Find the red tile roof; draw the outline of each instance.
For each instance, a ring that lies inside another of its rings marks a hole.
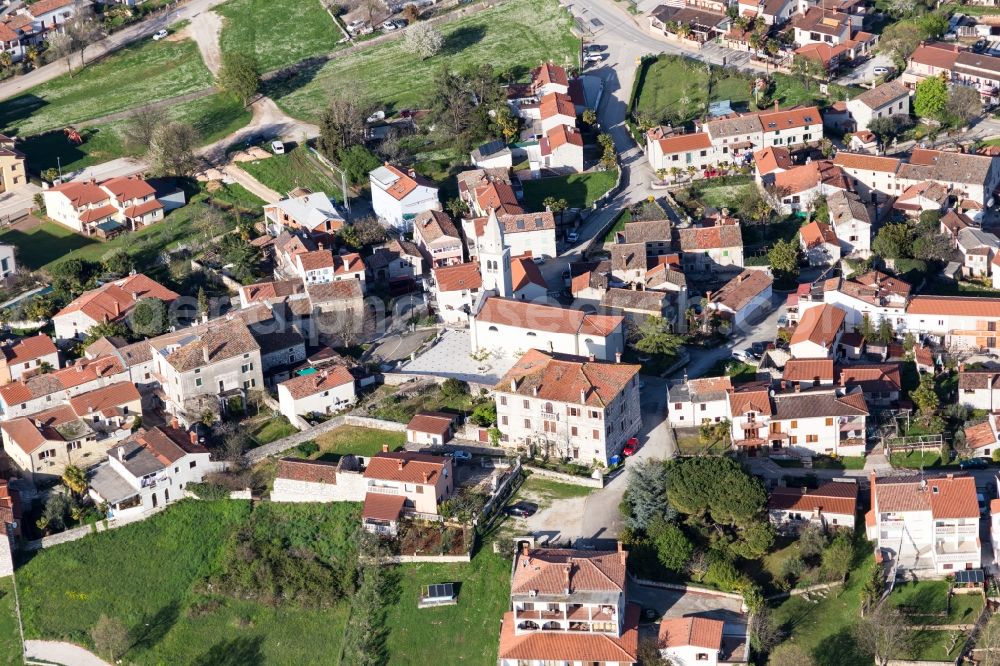
[[[40,0],[28,6],[28,11],[33,17],[37,18],[45,14],[74,4],[74,0]]]
[[[769,174],[778,170],[786,170],[792,168],[794,165],[791,159],[789,149],[780,147],[770,147],[757,151],[753,155],[757,170],[762,174]]]
[[[818,380],[832,383],[834,376],[834,365],[832,359],[804,359],[792,358],[787,361],[783,371],[782,379],[786,381],[811,381]]]
[[[442,237],[458,240],[460,239],[459,233],[450,217],[443,211],[432,210],[419,213],[414,220],[414,233],[422,238],[425,243],[430,243]]]
[[[1000,298],[959,297],[931,296],[915,296],[911,300],[907,309],[907,314],[972,316],[993,317],[1000,317]]]
[[[79,207],[103,202],[109,199],[108,193],[103,190],[93,181],[71,181],[51,188],[47,191],[60,193],[68,198],[74,207]]]
[[[163,206],[156,198],[137,205],[126,207],[123,212],[126,218],[131,218],[140,217],[156,210],[163,209]]]
[[[512,258],[511,269],[512,288],[516,291],[526,288],[529,284],[535,284],[547,289],[547,284],[539,268],[532,260],[530,256]]]
[[[550,548],[535,548],[519,552],[516,557],[511,583],[511,595],[536,593],[544,595],[549,594],[563,595],[568,587],[570,594],[577,592],[596,592],[600,591],[621,592],[625,590],[626,580],[626,551],[592,551]]]
[[[992,445],[997,443],[997,438],[989,421],[985,421],[981,423],[966,427],[964,430],[966,446],[973,449],[981,448],[987,446]]]
[[[114,282],[107,283],[98,288],[86,292],[71,302],[54,316],[58,317],[81,311],[96,323],[117,319],[129,312],[136,302],[142,298],[151,297],[170,302],[178,298],[178,294],[140,273]]]
[[[937,45],[921,45],[910,55],[910,61],[942,69],[951,70],[955,65],[956,60],[958,56],[958,49],[944,48]]]
[[[561,93],[554,92],[543,95],[540,101],[540,113],[543,120],[559,115],[570,117],[575,119],[576,114],[575,107],[569,95]]]
[[[833,161],[834,164],[843,168],[857,169],[867,171],[877,171],[894,173],[899,169],[900,161],[898,158],[874,156],[866,154],[839,151]]]
[[[482,278],[477,261],[450,266],[440,267],[432,269],[432,273],[439,292],[448,292],[475,289],[480,289],[482,285]]]
[[[125,202],[137,198],[143,198],[149,196],[155,196],[155,189],[144,180],[136,176],[112,178],[101,183],[101,187],[111,192],[119,202]]]
[[[814,220],[800,228],[799,232],[806,248],[812,248],[821,244],[827,244],[838,245],[838,239],[834,230],[829,224]]]
[[[621,326],[624,320],[623,316],[587,314],[582,311],[547,305],[496,297],[490,297],[485,303],[476,318],[477,322],[492,323],[551,332],[573,334],[578,333],[596,335],[605,337]]]
[[[363,519],[367,519],[380,520],[394,522],[398,520],[404,506],[406,499],[406,495],[391,495],[369,492],[365,496],[364,505],[362,515]]]
[[[637,365],[587,360],[581,357],[555,354],[533,349],[525,353],[494,387],[495,391],[508,392],[571,404],[584,404],[597,407],[605,407],[627,388],[630,382],[637,376],[641,366]]]
[[[548,130],[546,134],[550,148],[554,150],[566,144],[572,145],[582,149],[584,144],[581,133],[577,129],[564,125],[560,124]]]
[[[284,386],[289,392],[294,401],[354,382],[353,376],[345,366],[336,366],[310,374],[297,376],[280,383],[279,386]]]
[[[707,133],[703,132],[696,132],[698,133],[683,134],[657,140],[660,149],[663,154],[670,154],[711,148],[711,141]]]
[[[550,632],[536,631],[517,634],[515,630],[515,620],[513,611],[504,614],[501,629],[499,655],[500,659],[521,660],[525,662],[535,660],[561,662],[610,662],[622,664],[633,664],[637,661],[639,605],[628,604],[625,610],[623,631],[621,637],[595,632]]]
[[[800,342],[809,341],[828,348],[833,342],[837,333],[843,325],[846,315],[844,310],[833,305],[824,304],[809,309],[801,315],[799,323],[795,329],[790,341],[793,345]]]
[[[970,476],[947,475],[923,480],[895,481],[891,479],[878,479],[873,485],[874,505],[878,512],[930,511],[934,519],[957,518],[979,518],[979,511],[977,501],[975,479]]]
[[[532,80],[535,85],[539,85],[554,84],[569,87],[569,79],[566,71],[563,67],[549,63],[544,63],[532,71]]]
[[[77,415],[81,417],[93,412],[97,412],[109,417],[117,412],[117,408],[128,404],[141,401],[141,397],[133,382],[123,381],[93,390],[70,398],[70,404]]]
[[[11,345],[3,347],[2,351],[8,364],[14,365],[31,361],[49,355],[59,353],[51,338],[43,334],[33,336],[19,340]]]
[[[827,514],[832,513],[852,516],[856,514],[857,507],[858,487],[857,483],[828,481],[814,490],[795,487],[779,487],[772,490],[768,503],[768,510],[801,511],[811,513],[816,510]]]
[[[443,436],[448,433],[454,421],[453,415],[436,412],[422,412],[414,415],[408,423],[407,430],[413,430],[418,432],[434,434]]]
[[[699,617],[682,617],[665,619],[660,622],[658,636],[658,645],[661,649],[691,646],[714,650],[721,650],[724,621]]]
[[[56,430],[57,426],[76,421],[78,417],[69,405],[61,405],[54,408],[25,417],[14,418],[0,423],[0,427],[6,435],[10,442],[29,455],[45,443],[52,441],[60,442],[65,440]]]
[[[338,463],[314,460],[305,460],[290,458],[281,458],[278,464],[276,478],[315,483],[336,484],[336,473]]]
[[[450,463],[447,457],[402,451],[400,452],[381,452],[376,454],[370,459],[363,476],[367,479],[386,480],[417,484],[436,484],[439,477]]]

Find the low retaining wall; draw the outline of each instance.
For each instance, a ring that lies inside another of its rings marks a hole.
[[[740,594],[723,592],[714,589],[685,584],[668,583],[638,578],[632,578],[635,583],[648,587],[652,587],[713,596],[725,598],[742,602],[744,597]]]
[[[529,464],[524,464],[523,469],[537,475],[569,484],[595,488],[604,488],[604,478],[597,479],[558,472],[544,468],[533,466]]]
[[[406,432],[406,424],[348,414],[335,417],[325,422],[309,428],[300,432],[253,449],[244,454],[245,461],[251,465],[271,456],[280,454],[320,435],[342,426],[347,425],[399,432]]]
[[[385,562],[401,564],[404,563],[467,563],[471,561],[471,555],[467,553],[463,555],[403,555],[391,556],[384,558]]]
[[[812,592],[828,590],[842,586],[844,582],[833,582],[831,583],[818,584],[803,588],[795,589],[766,597],[768,601],[783,599],[793,596],[802,596]]]
[[[362,427],[397,432],[406,432],[406,424],[397,422],[348,414],[343,416],[345,424],[358,427]]]
[[[92,534],[118,528],[132,523],[141,521],[164,510],[170,504],[143,512],[129,515],[110,521],[105,520],[89,525],[80,526],[60,533],[47,536],[37,540],[24,542],[23,550],[31,552],[61,544],[71,542]]]

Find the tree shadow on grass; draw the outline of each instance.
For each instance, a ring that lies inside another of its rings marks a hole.
[[[873,663],[873,656],[861,647],[849,628],[836,633],[820,642],[812,652],[816,666],[861,666]]]
[[[484,24],[475,24],[473,25],[466,25],[447,35],[440,53],[444,55],[454,55],[471,46],[481,41],[485,36],[487,31]]]
[[[151,649],[162,640],[176,622],[179,615],[179,606],[178,602],[172,602],[162,608],[154,614],[145,618],[132,632],[132,649],[139,648],[145,650]]]
[[[261,666],[264,662],[264,656],[261,650],[262,636],[236,638],[229,641],[221,641],[217,643],[199,658],[192,662],[192,666]]]

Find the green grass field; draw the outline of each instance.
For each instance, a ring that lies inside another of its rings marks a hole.
[[[594,492],[593,488],[558,482],[535,475],[529,475],[518,491],[518,497],[540,500],[547,502],[554,500],[571,499],[579,497],[584,497]]]
[[[45,269],[58,262],[73,258],[97,261],[123,247],[135,258],[137,266],[153,266],[162,251],[187,241],[199,233],[194,224],[203,215],[207,208],[205,194],[198,194],[185,206],[169,213],[163,221],[131,233],[123,234],[109,241],[101,241],[79,235],[60,225],[47,220],[25,232],[13,229],[0,234],[0,242],[12,244],[18,248],[18,258],[23,265],[33,270]],[[230,224],[235,226],[235,221],[229,217]]]
[[[888,600],[907,614],[907,619],[914,624],[952,625],[957,624],[973,624],[977,619],[984,606],[983,598],[976,594],[957,594],[952,596],[949,604],[948,596],[949,582],[941,580],[912,581],[896,584]]]
[[[238,165],[263,184],[281,194],[286,194],[297,187],[305,187],[314,192],[324,192],[330,197],[341,198],[341,190],[339,182],[335,183],[332,177],[308,151],[304,145],[300,145],[282,155],[274,155],[268,158],[250,162],[243,162]]]
[[[259,60],[262,71],[266,72],[286,66],[307,58],[335,50],[342,35],[319,0],[306,0],[299,2],[284,0],[230,0],[214,9],[225,18],[219,44],[222,52],[235,51],[255,54]]]
[[[213,84],[211,74],[205,66],[194,42],[189,40],[165,42],[145,40],[123,49],[103,60],[93,64],[71,77],[66,74],[36,87],[0,105],[0,128],[7,132],[29,135],[122,111],[152,102],[203,89]]]
[[[334,461],[346,454],[370,456],[382,451],[383,444],[388,444],[391,450],[395,450],[405,444],[405,433],[388,431],[352,426],[342,426],[319,436],[314,440],[321,449],[311,458]]]
[[[911,451],[904,453],[894,453],[890,455],[890,462],[893,467],[900,467],[910,469],[915,469],[937,467],[942,466],[942,460],[940,454],[935,451],[927,450],[929,451]]]
[[[544,210],[543,200],[550,196],[566,200],[569,207],[574,208],[588,207],[616,184],[617,171],[600,171],[523,181],[524,203],[527,210],[537,211]]]
[[[212,198],[219,202],[228,204],[250,212],[257,213],[266,202],[247,190],[242,186],[237,183],[232,183],[228,184],[224,184],[210,193]]]
[[[732,184],[706,187],[701,190],[700,199],[706,205],[720,209],[725,208],[735,209],[741,196],[749,190],[755,188],[755,185],[751,183],[745,184]]]
[[[388,394],[378,403],[377,408],[371,413],[372,417],[406,424],[417,412],[440,411],[456,414],[468,414],[475,408],[471,395],[467,393],[462,393],[454,395],[447,395],[437,386],[433,386],[418,393],[409,395],[402,395],[395,393],[388,393],[388,387],[382,390]]]
[[[8,577],[0,580],[0,665],[7,666],[19,665],[23,663],[23,656],[15,608],[15,600],[12,579]]]
[[[252,438],[260,445],[268,444],[277,440],[299,432],[299,430],[290,423],[287,418],[282,415],[276,415],[252,432]]]
[[[29,170],[37,174],[61,164],[64,173],[125,156],[136,156],[135,152],[128,149],[122,140],[122,129],[128,121],[120,120],[115,122],[87,127],[80,130],[85,142],[78,146],[71,144],[60,129],[29,136],[23,139],[19,147],[27,156]],[[167,108],[168,117],[191,124],[199,134],[201,145],[211,143],[224,137],[244,126],[250,121],[251,113],[233,98],[223,94],[215,94],[188,101]]]
[[[469,564],[427,564],[407,565],[401,568],[401,582],[399,600],[390,609],[387,621],[390,631],[387,644],[390,666],[423,666],[435,660],[433,655],[450,655],[447,662],[471,666],[489,666],[496,665],[500,622],[509,602],[510,560],[492,552],[492,547],[487,542]],[[441,582],[458,583],[458,605],[429,609],[416,609],[421,586]]]
[[[250,518],[249,503],[186,501],[144,522],[44,550],[17,570],[27,636],[34,638],[65,639],[90,647],[89,631],[101,613],[120,618],[130,630],[134,645],[126,655],[127,663],[223,665],[249,664],[290,666],[314,662],[317,654],[338,655],[349,606],[343,600],[327,608],[309,609],[286,602],[274,607],[211,593],[205,582],[224,567],[225,558],[234,556],[225,545],[231,532]],[[278,505],[265,503],[254,509],[255,525],[289,548],[323,545],[317,556],[351,556],[351,537],[357,517],[358,505]]]
[[[736,104],[749,102],[750,96],[750,81],[738,76],[730,76],[717,69],[713,76],[713,87],[709,98],[709,74],[704,65],[690,59],[666,56],[660,58],[648,67],[636,100],[636,110],[639,115],[651,118],[658,122],[671,118],[687,121],[700,116],[706,109],[707,101],[729,100]]]
[[[490,63],[499,71],[514,68],[523,80],[530,69],[547,60],[560,64],[575,64],[580,42],[570,34],[572,19],[555,0],[511,0],[441,27],[446,42],[441,52],[422,61],[408,51],[403,39],[392,40],[330,61],[314,72],[306,72],[267,92],[288,114],[315,122],[325,107],[331,91],[349,88],[368,97],[371,101],[397,109],[414,106],[424,108],[429,104],[434,75],[443,65],[458,71],[476,65]]]

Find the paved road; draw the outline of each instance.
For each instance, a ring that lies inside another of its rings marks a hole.
[[[191,20],[200,13],[212,9],[226,0],[190,0],[189,2],[168,12],[125,28],[90,46],[86,50],[87,61],[90,62],[99,57],[115,51],[137,40],[150,37],[156,32],[182,20]],[[0,100],[17,95],[35,86],[42,84],[65,73],[67,69],[66,58],[61,58],[22,76],[14,77],[0,84]],[[75,65],[79,64],[79,53],[69,55]]]
[[[111,666],[107,663],[83,648],[73,644],[64,642],[50,641],[26,640],[25,645],[25,658],[39,661],[45,663],[58,664],[66,666]]]

